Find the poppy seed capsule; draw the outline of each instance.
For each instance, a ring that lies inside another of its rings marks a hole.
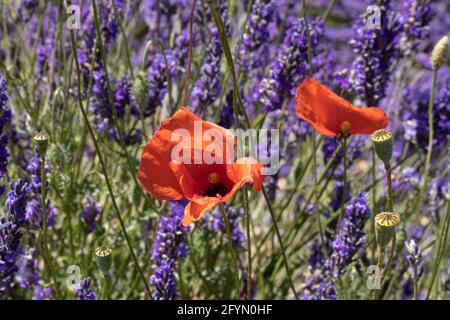
[[[341,123],[341,127],[342,133],[343,135],[348,136],[351,128],[351,123],[348,121],[344,121]]]
[[[141,108],[144,108],[147,103],[148,97],[149,83],[146,72],[141,70],[136,77],[133,86],[134,95],[136,100],[137,105]]]
[[[95,254],[97,258],[98,265],[103,274],[106,275],[108,274],[112,263],[112,248],[105,246],[101,246],[96,249],[95,250]]]
[[[432,51],[431,56],[431,60],[433,67],[433,69],[438,70],[446,61],[448,57],[449,49],[449,41],[448,36],[444,36],[437,42]]]
[[[385,129],[381,129],[376,131],[371,135],[371,139],[373,143],[376,153],[380,159],[384,162],[387,167],[390,162],[392,156],[393,150],[393,135],[391,131]]]
[[[219,183],[220,179],[220,175],[218,173],[214,172],[209,174],[208,175],[208,181],[209,183],[214,185],[215,184]]]
[[[49,136],[44,132],[39,132],[34,138],[35,144],[36,142],[38,152],[40,157],[42,158],[45,157],[46,152],[47,152]]]
[[[383,212],[375,215],[376,233],[376,239],[379,246],[384,249],[388,245],[392,239],[395,233],[395,227],[399,220],[399,216],[391,212]]]

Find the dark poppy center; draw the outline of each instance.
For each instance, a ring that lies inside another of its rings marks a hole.
[[[201,195],[211,197],[216,197],[218,193],[222,197],[226,195],[229,191],[226,185],[220,180],[220,176],[218,173],[214,172],[208,175],[208,185]]]

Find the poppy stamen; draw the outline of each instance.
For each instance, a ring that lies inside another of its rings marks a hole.
[[[214,172],[209,174],[208,175],[208,180],[209,184],[207,188],[203,191],[203,195],[206,196],[211,197],[215,197],[219,194],[220,196],[224,196],[228,193],[228,189],[224,184],[220,182],[220,176],[218,173]]]
[[[220,179],[220,175],[216,172],[211,172],[213,173],[208,174],[208,182],[213,185],[219,183]]]

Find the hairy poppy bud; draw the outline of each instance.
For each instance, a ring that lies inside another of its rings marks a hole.
[[[55,109],[62,109],[64,106],[64,102],[65,100],[63,90],[61,87],[58,87],[55,91],[54,96],[53,94],[52,104]]]
[[[147,102],[148,96],[149,83],[146,72],[141,70],[136,77],[133,86],[134,93],[137,105],[142,109],[143,108],[144,108]]]
[[[45,132],[39,132],[34,138],[35,144],[36,142],[38,152],[40,157],[42,158],[45,157],[46,152],[47,152],[49,137]]]
[[[375,215],[376,233],[376,239],[379,246],[383,249],[387,246],[392,239],[395,233],[395,227],[399,220],[399,216],[391,212],[383,212]]]
[[[385,129],[381,129],[376,131],[371,135],[371,139],[373,143],[376,153],[380,159],[384,162],[386,166],[389,166],[390,160],[392,156],[393,150],[393,135],[391,131]]]
[[[106,275],[108,274],[112,263],[112,248],[105,246],[100,246],[95,250],[95,254],[97,257],[98,266],[105,276]]]
[[[431,56],[431,60],[433,68],[433,69],[438,70],[446,61],[448,57],[449,47],[449,41],[448,36],[444,36],[437,42],[432,51]]]

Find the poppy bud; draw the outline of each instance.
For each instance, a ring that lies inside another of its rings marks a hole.
[[[38,152],[40,157],[42,158],[45,157],[46,152],[47,152],[49,136],[44,132],[39,132],[34,138],[35,144],[36,142]]]
[[[53,94],[52,104],[54,108],[58,109],[62,109],[64,105],[64,95],[63,91],[61,87],[58,87],[55,91],[54,96]]]
[[[106,275],[108,274],[112,263],[112,248],[105,246],[100,246],[95,250],[95,254],[97,257],[98,266],[105,276]]]
[[[388,245],[392,239],[395,233],[395,227],[399,220],[399,216],[391,212],[383,212],[375,215],[376,233],[376,239],[378,244],[380,248],[384,249]]]
[[[134,93],[137,104],[140,108],[144,108],[147,102],[148,97],[149,83],[146,72],[141,70],[136,77],[133,86]]]
[[[432,51],[431,55],[431,59],[432,65],[434,70],[438,70],[446,61],[448,57],[449,47],[449,41],[448,36],[444,36],[437,42]]]
[[[376,153],[380,159],[384,162],[386,166],[389,166],[390,160],[392,156],[393,150],[393,135],[391,131],[385,129],[381,129],[376,131],[371,135],[371,139],[373,143]]]

